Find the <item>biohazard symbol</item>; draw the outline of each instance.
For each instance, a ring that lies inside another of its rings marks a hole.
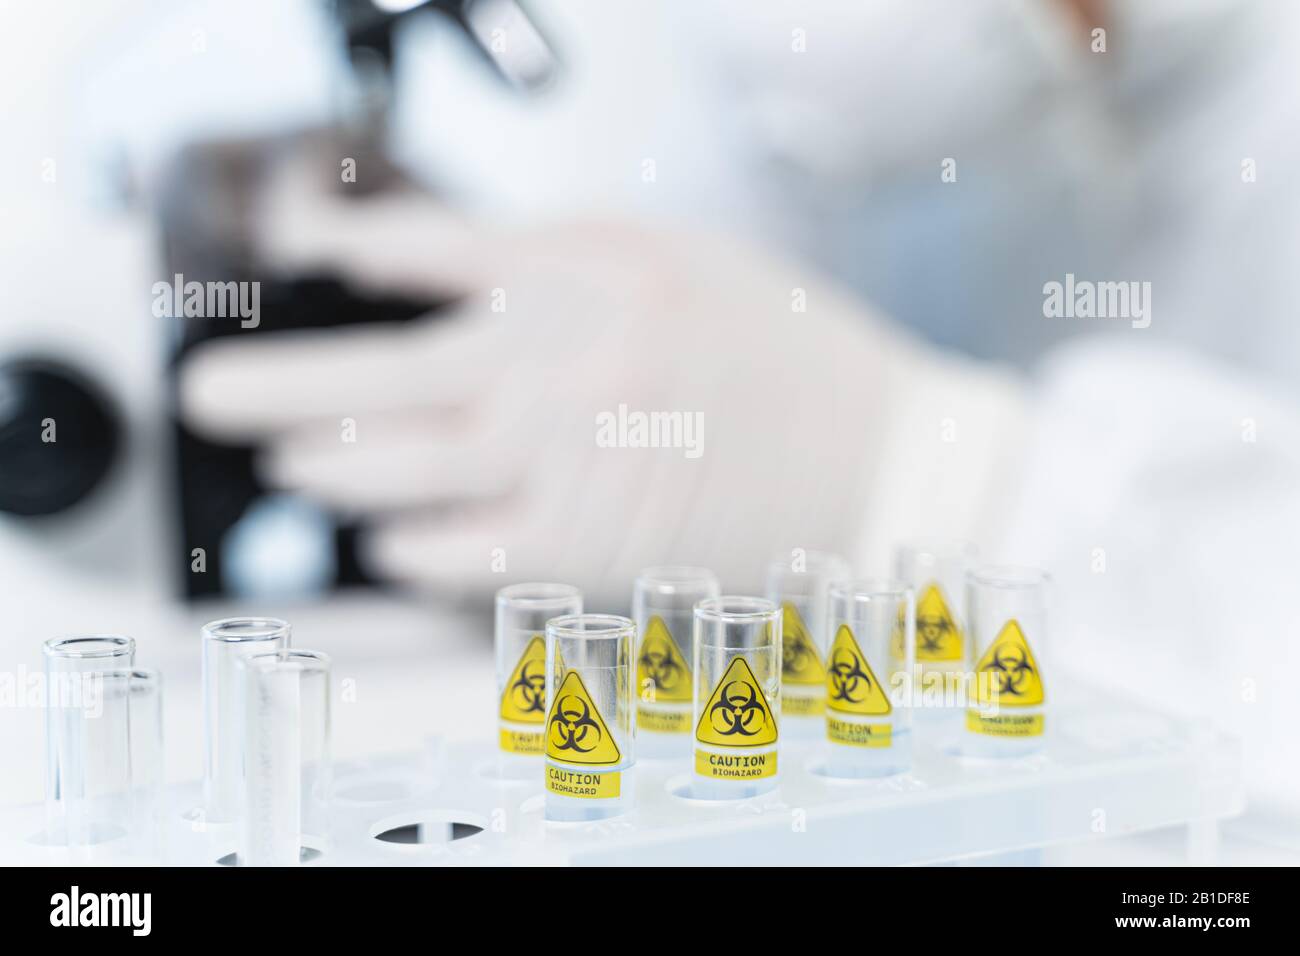
[[[679,647],[661,617],[654,616],[649,619],[641,644],[637,664],[637,685],[639,693],[648,701],[679,703],[692,701],[692,691],[690,669]]]
[[[545,645],[542,636],[534,636],[521,655],[502,693],[500,715],[502,719],[516,722],[542,724],[545,718],[546,703],[545,694]]]
[[[783,681],[788,684],[805,685],[822,685],[826,680],[826,674],[819,651],[811,638],[796,608],[790,602],[783,602]]]
[[[547,721],[546,756],[554,760],[575,764],[605,765],[618,763],[621,759],[621,752],[577,672],[572,671],[567,674],[555,696]]]
[[[892,713],[892,706],[849,627],[842,624],[837,632],[828,660],[827,675],[827,702],[829,708],[839,712],[870,715],[886,715]]]
[[[775,743],[778,735],[776,722],[767,699],[751,669],[743,657],[736,657],[732,661],[705,705],[696,729],[696,739],[703,743],[720,746],[739,747],[754,747]]]
[[[944,661],[959,660],[963,657],[962,636],[948,605],[937,584],[930,583],[922,593],[916,607],[916,658],[922,661]]]
[[[974,695],[978,703],[992,702],[1002,706],[1035,706],[1044,703],[1044,694],[1039,667],[1018,622],[1013,618],[1007,622],[977,663]]]

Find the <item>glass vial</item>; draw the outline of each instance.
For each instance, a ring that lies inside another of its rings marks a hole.
[[[716,576],[709,570],[697,567],[676,566],[645,569],[634,582],[633,615],[637,628],[636,668],[637,719],[641,753],[650,758],[689,757],[692,722],[693,609],[698,602],[719,596],[720,588]]]
[[[826,674],[825,657],[829,636],[827,630],[829,588],[832,584],[849,579],[851,574],[847,561],[836,554],[799,550],[770,562],[767,573],[766,596],[778,605],[782,614],[782,694],[781,707],[782,729],[788,738],[819,736],[824,728]]]
[[[833,776],[861,778],[902,773],[911,768],[912,752],[910,681],[915,655],[915,618],[914,591],[900,581],[868,580],[836,584],[830,591],[830,626],[833,635],[827,658],[827,693],[826,734],[829,745],[825,772]],[[888,675],[889,684],[881,680],[881,675]]]
[[[43,644],[46,687],[46,734],[47,756],[46,803],[46,843],[57,846],[86,847],[129,835],[132,823],[130,732],[130,691],[134,644],[130,637],[107,635],[51,639]]]
[[[737,799],[751,797],[774,789],[777,783],[782,667],[782,623],[780,609],[770,600],[752,597],[725,596],[701,601],[694,610],[694,684],[693,707],[694,758],[693,793],[701,799]]]
[[[1020,756],[1042,748],[1046,725],[1046,683],[1043,670],[1048,650],[1047,593],[1051,578],[1039,569],[1007,566],[987,566],[970,571],[967,578],[971,669],[965,725],[965,752],[978,756]]]
[[[545,751],[546,689],[546,623],[552,618],[582,614],[583,598],[580,589],[569,585],[549,583],[523,583],[502,588],[496,593],[494,637],[499,734],[500,766],[505,775],[537,779],[539,761]]]
[[[242,729],[244,756],[243,795],[239,864],[245,866],[293,866],[324,850],[329,828],[329,803],[332,781],[330,750],[330,659],[315,650],[287,649],[243,656],[237,664],[242,678]]]
[[[635,627],[630,618],[600,614],[583,614],[554,618],[546,623],[546,697],[548,703],[544,768],[545,790],[545,814],[546,820],[575,822],[605,819],[625,813],[632,806],[636,740],[636,718],[632,692],[634,668],[632,662]]]
[[[202,629],[202,669],[205,729],[205,762],[204,785],[206,821],[219,824],[232,823],[238,818],[242,789],[242,716],[239,699],[237,663],[244,656],[288,648],[290,640],[290,625],[284,621],[272,618],[232,618],[207,623]]]
[[[916,677],[914,691],[917,718],[960,717],[968,658],[965,598],[966,594],[965,579],[977,556],[975,546],[966,543],[946,543],[906,544],[896,549],[895,572],[897,578],[912,587],[916,595]]]
[[[163,799],[164,769],[162,677],[156,669],[136,667],[131,672],[129,695],[130,756],[132,773],[133,815],[133,845],[140,855],[156,860],[162,856],[165,828]]]

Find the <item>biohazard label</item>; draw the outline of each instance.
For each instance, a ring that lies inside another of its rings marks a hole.
[[[545,689],[545,644],[541,635],[535,635],[526,646],[507,681],[502,694],[499,714],[503,720],[528,724],[542,724],[545,719],[546,708]]]
[[[692,688],[690,668],[680,648],[660,616],[652,616],[647,625],[640,646],[637,662],[637,686],[640,699],[647,702],[672,703],[690,703],[692,699]]]
[[[775,776],[777,769],[777,753],[773,751],[753,754],[719,754],[696,749],[695,754],[695,771],[698,775],[716,779],[746,780],[759,779]]]
[[[862,747],[881,748],[891,747],[892,742],[892,724],[879,724],[859,723],[841,719],[828,715],[827,722],[827,739],[835,743]]]
[[[931,582],[921,594],[916,606],[916,658],[920,661],[954,661],[963,659],[964,652],[962,635],[948,604],[937,584]]]
[[[827,705],[831,711],[854,714],[878,716],[891,714],[893,707],[848,625],[841,625],[832,644],[828,659],[827,694]]]
[[[637,722],[639,731],[670,734],[689,733],[692,719],[690,708],[676,707],[672,709],[653,707],[643,705],[638,710]]]
[[[565,677],[557,693],[547,719],[546,742],[546,756],[560,762],[574,764],[605,765],[616,764],[621,760],[621,753],[608,727],[576,671],[570,671]]]
[[[783,602],[783,684],[821,686],[825,684],[826,674],[818,648],[808,632],[797,609],[789,602]]]
[[[499,733],[499,742],[501,750],[508,753],[520,755],[535,756],[542,755],[545,750],[545,735],[540,731],[535,732],[518,730],[502,727]]]
[[[594,772],[574,771],[547,765],[546,770],[546,789],[550,792],[565,796],[586,799],[606,799],[620,797],[621,774],[617,772]]]
[[[1008,621],[977,662],[971,696],[977,704],[995,704],[999,707],[1022,707],[1043,705],[1044,692],[1038,665],[1018,622],[1013,619]]]
[[[705,704],[695,731],[696,740],[702,743],[725,747],[757,747],[775,743],[778,736],[777,723],[766,696],[744,657],[735,657]]]
[[[966,716],[966,727],[968,731],[989,736],[1008,738],[1021,738],[1041,736],[1044,731],[1044,714],[1007,714],[985,715],[973,710],[968,710]]]

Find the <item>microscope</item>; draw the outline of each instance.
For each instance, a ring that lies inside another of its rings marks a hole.
[[[209,340],[229,335],[276,336],[291,330],[368,323],[403,323],[433,317],[445,303],[363,293],[328,274],[286,276],[273,273],[257,260],[254,217],[276,166],[291,155],[344,198],[420,188],[389,159],[385,147],[395,85],[395,37],[415,18],[442,17],[480,54],[502,81],[525,95],[544,89],[556,74],[557,62],[549,43],[517,0],[323,0],[348,67],[336,117],[326,126],[291,130],[264,137],[189,142],[178,148],[157,177],[149,201],[159,228],[159,275],[232,290],[257,282],[260,315],[256,325],[181,307],[181,289],[160,318],[169,332],[167,369],[170,491],[174,530],[166,554],[179,594],[186,598],[264,596],[310,597],[341,587],[373,584],[355,558],[358,527],[311,504],[265,488],[255,470],[258,448],[217,442],[189,430],[176,411],[177,376],[188,355]],[[22,522],[109,505],[85,503],[131,446],[130,423],[112,394],[67,360],[25,356],[0,363],[0,508]],[[61,434],[85,439],[42,443],[42,420],[56,417]],[[362,172],[350,181],[339,173],[343,156]],[[202,555],[203,573],[193,573],[197,556]]]

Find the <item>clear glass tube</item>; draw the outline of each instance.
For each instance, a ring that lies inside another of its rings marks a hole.
[[[140,855],[155,859],[160,857],[164,830],[162,791],[165,777],[164,766],[162,692],[162,677],[156,669],[136,667],[131,671],[129,710],[133,805],[133,845]]]
[[[584,597],[579,589],[570,585],[549,583],[523,583],[503,588],[496,593],[494,636],[500,751],[507,756],[527,758],[519,761],[508,759],[500,764],[503,774],[537,777],[537,763],[545,749],[546,693],[546,624],[552,618],[582,614]]]
[[[833,634],[827,660],[827,694],[826,733],[829,744],[826,766],[828,775],[858,778],[902,773],[910,769],[912,760],[912,716],[910,679],[915,659],[915,613],[914,592],[908,585],[896,580],[864,580],[833,585],[830,594],[830,624]]]
[[[551,619],[546,626],[547,699],[549,703],[546,727],[545,776],[545,817],[553,821],[588,821],[608,818],[626,812],[632,806],[636,740],[632,655],[635,627],[631,619],[614,615],[584,614]]]
[[[1040,750],[1046,729],[1046,699],[1044,667],[1050,667],[1047,605],[1050,577],[1039,569],[1008,566],[988,566],[972,570],[967,577],[967,598],[970,638],[970,675],[964,751],[977,756],[1018,756]]]
[[[766,581],[766,597],[780,606],[782,613],[782,728],[788,736],[809,737],[819,735],[824,728],[826,672],[824,664],[829,638],[827,627],[829,589],[831,585],[852,578],[847,560],[835,554],[799,551],[769,563]]]
[[[242,788],[242,719],[239,696],[237,663],[243,656],[286,649],[290,642],[290,625],[284,621],[272,618],[232,618],[207,623],[202,629],[202,670],[205,725],[205,770],[204,777],[205,813],[208,823],[235,823],[240,809]]]
[[[720,589],[717,577],[709,569],[686,566],[653,567],[642,571],[633,585],[633,615],[637,628],[636,669],[637,719],[641,753],[649,758],[689,757],[693,690],[692,671],[694,630],[693,613],[697,602],[719,596]]]
[[[291,866],[325,849],[329,824],[329,802],[332,783],[330,752],[330,660],[324,653],[301,649],[285,649],[242,657],[238,665],[242,678],[244,778],[239,864],[246,866]]]
[[[895,577],[914,588],[916,595],[916,622],[917,638],[915,691],[918,718],[960,716],[968,656],[965,600],[966,596],[965,577],[977,558],[977,548],[965,542],[905,543],[895,553]]]
[[[128,835],[132,821],[130,733],[130,685],[135,642],[130,637],[103,635],[52,639],[43,644],[46,686],[47,783],[46,788],[46,842],[52,845],[85,847]]]
[[[782,615],[775,602],[755,597],[723,596],[699,602],[694,611],[694,674],[693,717],[694,739],[694,794],[701,799],[740,799],[768,791],[776,787],[782,674]]]

